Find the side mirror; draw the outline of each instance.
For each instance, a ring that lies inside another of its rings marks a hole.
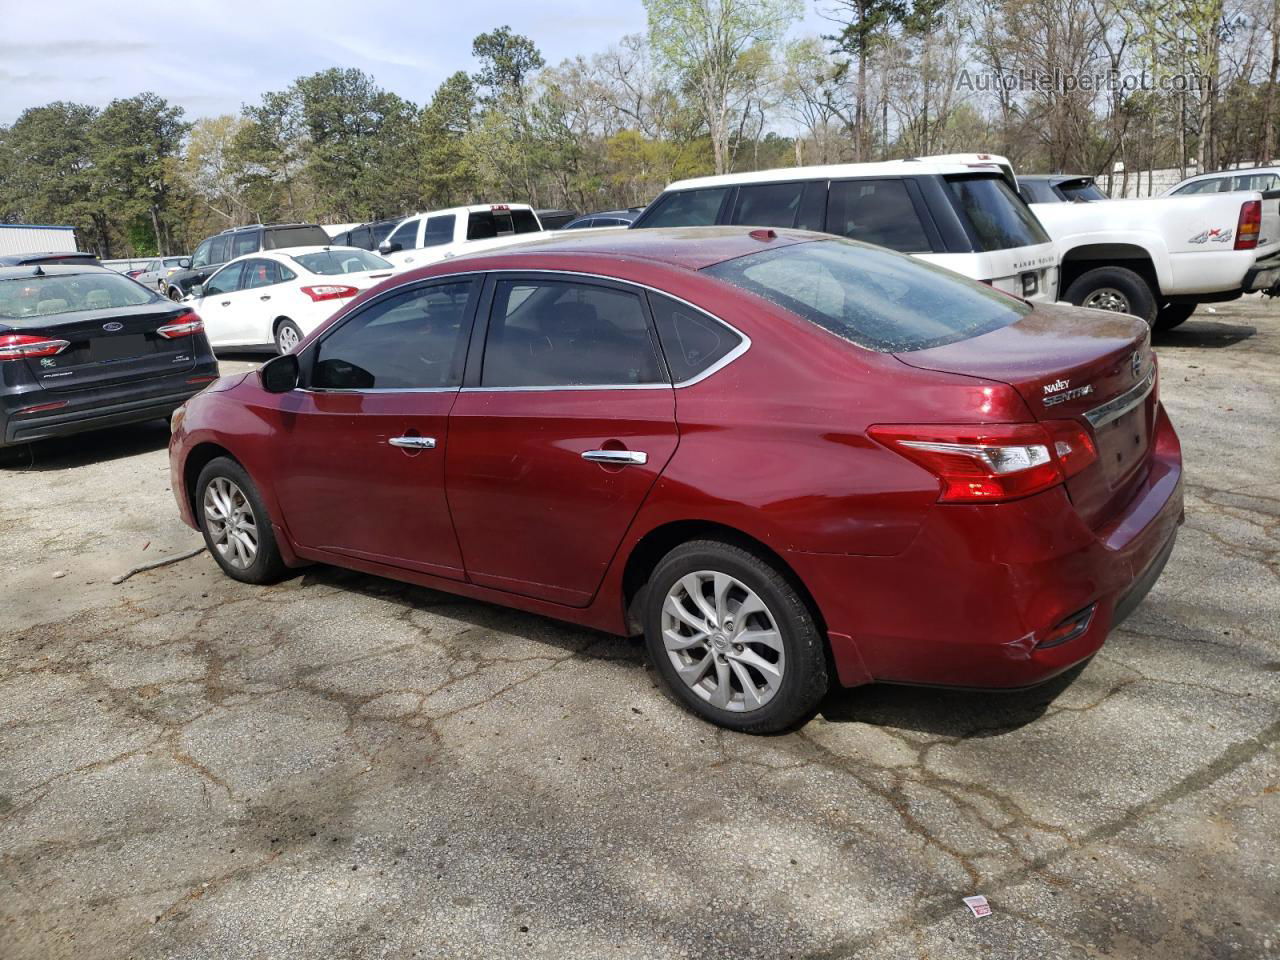
[[[179,262],[180,268],[185,269],[190,269],[192,264],[191,258],[181,258]]]
[[[298,385],[300,377],[300,364],[297,356],[293,354],[283,354],[272,359],[261,367],[259,374],[263,388],[270,393],[285,393],[295,389]]]
[[[384,255],[402,251],[401,243],[388,241],[384,240],[380,245],[379,243],[378,251]]]
[[[193,285],[189,289],[189,296],[194,299],[201,299],[204,295],[204,285],[198,283]]]

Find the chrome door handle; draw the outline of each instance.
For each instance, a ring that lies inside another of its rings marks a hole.
[[[402,436],[389,438],[388,443],[392,446],[410,449],[434,449],[436,445],[436,438],[417,436]]]
[[[222,301],[220,305],[224,307],[230,305],[230,301]]]
[[[259,297],[261,301],[267,301],[271,299],[270,295],[263,295]]]
[[[642,465],[647,463],[647,453],[638,451],[620,450],[587,450],[580,455],[583,459],[592,462],[614,465]]]

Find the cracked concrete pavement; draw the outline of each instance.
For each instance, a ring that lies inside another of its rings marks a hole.
[[[316,566],[273,588],[248,587],[220,576],[207,554],[137,575],[117,587],[113,575],[200,544],[177,519],[168,486],[164,425],[150,424],[38,446],[32,457],[0,470],[0,578],[0,957],[19,958],[495,957],[1280,958],[1280,757],[1280,542],[1280,307],[1254,300],[1220,306],[1157,340],[1165,400],[1185,445],[1188,519],[1167,570],[1145,603],[1079,675],[1031,692],[995,696],[876,686],[833,693],[810,723],[787,735],[756,739],[713,729],[685,713],[659,691],[636,643],[376,578]],[[974,920],[959,899],[980,892],[991,900],[993,915]]]

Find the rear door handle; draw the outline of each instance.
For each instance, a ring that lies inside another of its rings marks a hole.
[[[230,301],[221,301],[220,305],[225,307],[226,306],[230,305]]]
[[[619,450],[587,450],[580,455],[585,460],[592,462],[613,465],[643,465],[647,463],[647,453],[639,451]]]
[[[437,446],[435,438],[419,436],[401,436],[389,438],[388,443],[393,446],[401,448],[414,449],[433,449]]]
[[[271,295],[263,295],[259,297],[261,301],[267,301],[271,299]]]

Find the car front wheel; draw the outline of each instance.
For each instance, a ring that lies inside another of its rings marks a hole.
[[[772,565],[750,551],[725,543],[710,540],[689,542],[671,551],[656,567],[647,587],[644,609],[645,638],[654,666],[675,696],[697,714],[719,725],[744,732],[765,733],[786,729],[808,716],[828,689],[825,643],[811,610],[792,584]]]
[[[208,550],[223,571],[232,578],[246,583],[265,584],[276,582],[285,573],[285,566],[274,536],[269,516],[257,488],[242,466],[229,458],[219,456],[201,470],[196,486],[196,513]]]

